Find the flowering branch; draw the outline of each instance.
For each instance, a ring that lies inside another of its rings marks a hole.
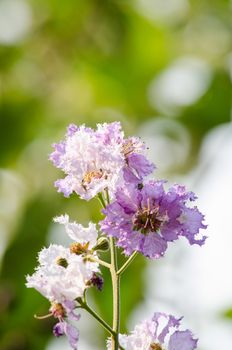
[[[165,180],[146,180],[156,167],[145,156],[146,146],[136,137],[125,138],[119,122],[107,124],[98,124],[96,130],[82,126],[71,124],[68,128],[65,140],[53,145],[54,151],[50,156],[50,160],[65,172],[65,178],[56,181],[55,185],[67,198],[73,192],[86,201],[97,196],[101,204],[104,219],[99,222],[101,232],[99,233],[96,224],[90,222],[87,228],[70,220],[67,214],[54,218],[55,222],[63,225],[67,234],[73,241],[68,248],[53,244],[41,250],[38,257],[39,265],[32,276],[27,276],[27,287],[34,287],[52,303],[47,316],[36,317],[40,319],[52,316],[58,320],[53,329],[53,334],[58,337],[66,334],[72,350],[77,350],[79,332],[71,321],[78,321],[81,316],[75,313],[83,308],[103,326],[111,336],[107,341],[107,350],[153,349],[158,350],[167,349],[171,350],[182,349],[194,350],[197,346],[197,341],[189,330],[179,330],[181,318],[157,312],[151,318],[137,325],[131,334],[120,334],[120,277],[139,253],[150,259],[157,259],[163,257],[169,245],[183,235],[190,244],[203,245],[207,237],[198,235],[200,229],[205,229],[204,217],[196,207],[188,206],[187,202],[196,200],[194,193],[186,191],[185,186],[173,185],[166,191],[164,187]],[[101,292],[103,286],[103,280],[100,269],[101,265],[109,269],[111,274],[113,298],[113,321],[111,326],[88,305],[86,296],[88,288],[95,287]],[[117,256],[118,246],[128,258],[118,270]],[[110,263],[101,259],[99,255],[110,248]]]

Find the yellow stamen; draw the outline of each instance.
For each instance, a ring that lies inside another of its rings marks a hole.
[[[94,179],[101,179],[103,175],[103,171],[104,170],[101,169],[97,170],[86,172],[82,180],[82,186],[86,191],[87,185],[89,185],[92,181]]]
[[[152,343],[150,346],[150,349],[153,350],[162,350],[162,348],[160,344],[156,343]]]

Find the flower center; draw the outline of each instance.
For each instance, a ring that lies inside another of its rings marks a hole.
[[[159,215],[159,206],[154,206],[151,210],[150,206],[150,202],[148,198],[148,203],[147,207],[144,207],[138,210],[135,214],[133,220],[133,230],[139,231],[143,234],[147,234],[149,232],[157,232],[165,220],[164,216]]]
[[[68,263],[66,259],[61,257],[57,257],[56,260],[57,265],[61,266],[65,268],[67,268],[68,267]]]
[[[122,152],[125,157],[126,159],[128,155],[132,154],[135,150],[136,148],[134,143],[133,140],[129,139],[130,140],[126,140],[122,146]]]
[[[83,244],[79,243],[71,243],[70,248],[70,252],[78,255],[86,254],[88,253],[89,243],[90,242],[88,242]]]
[[[56,302],[52,303],[51,307],[49,311],[51,311],[51,312],[55,318],[63,318],[65,315],[65,311],[62,305],[63,304],[58,303],[54,303]]]
[[[162,350],[162,348],[160,344],[156,343],[152,343],[150,346],[150,350]]]
[[[101,169],[97,170],[86,172],[82,180],[82,187],[86,190],[88,185],[93,181],[91,180],[97,179],[101,179],[103,175],[103,171],[104,170]]]

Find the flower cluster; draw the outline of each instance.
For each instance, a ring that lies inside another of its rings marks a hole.
[[[195,194],[186,190],[184,186],[174,185],[167,189],[165,180],[148,180],[156,166],[147,159],[145,144],[137,137],[125,137],[119,122],[98,124],[96,130],[84,126],[77,126],[73,124],[69,126],[64,140],[53,145],[54,150],[49,157],[55,166],[65,172],[65,177],[54,182],[57,189],[67,197],[74,193],[86,201],[98,196],[103,207],[102,212],[105,216],[98,226],[90,222],[87,227],[70,220],[67,214],[55,217],[54,222],[64,226],[66,233],[73,242],[68,247],[52,244],[47,248],[42,249],[38,257],[39,265],[31,276],[27,276],[27,287],[34,288],[47,298],[51,304],[49,316],[53,316],[58,320],[53,329],[53,334],[58,337],[63,335],[67,336],[71,347],[76,350],[79,337],[79,333],[73,323],[81,317],[74,311],[78,308],[86,310],[111,334],[111,338],[107,343],[107,349],[142,350],[194,350],[198,343],[189,330],[180,330],[180,319],[161,313],[155,313],[152,319],[138,324],[130,335],[119,334],[119,293],[114,292],[119,288],[118,277],[128,266],[135,254],[140,253],[151,260],[162,257],[167,249],[168,244],[184,236],[191,245],[195,244],[202,246],[207,238],[200,233],[200,229],[205,229],[204,218],[196,206],[191,205],[196,199]],[[88,306],[86,293],[89,288],[94,286],[100,291],[104,286],[99,265],[104,265],[111,272],[114,300],[114,320],[112,328]],[[116,246],[120,247],[129,258],[121,268],[117,270],[117,259]],[[108,250],[110,244],[110,263],[99,258],[102,251]]]
[[[90,222],[88,229],[75,222],[70,222],[68,215],[58,217],[54,218],[54,221],[64,225],[67,233],[74,241],[68,249],[60,245],[51,244],[48,248],[43,248],[38,255],[38,259],[39,265],[32,276],[27,275],[27,287],[34,288],[49,300],[51,304],[50,313],[60,321],[55,326],[53,332],[55,336],[59,336],[66,334],[73,349],[76,349],[76,345],[79,337],[78,332],[74,326],[68,321],[73,320],[78,320],[79,316],[74,313],[74,309],[78,306],[77,298],[83,298],[85,291],[92,286],[97,286],[98,290],[102,288],[102,279],[99,275],[99,264],[87,257],[89,256],[96,257],[96,253],[93,249],[97,242],[97,233],[96,226]]]

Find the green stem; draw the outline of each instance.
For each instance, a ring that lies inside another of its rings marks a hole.
[[[97,195],[100,202],[103,208],[106,208],[105,199],[104,201],[103,194],[102,193],[98,193],[98,195]]]
[[[107,204],[111,203],[110,202],[110,199],[109,192],[108,188],[105,189]]]
[[[95,262],[106,267],[110,269],[111,268],[111,264],[108,263],[100,259],[96,258],[93,256],[91,256],[90,259],[90,261]]]
[[[111,262],[111,269],[110,269],[112,281],[113,295],[113,327],[112,327],[115,334],[113,334],[111,338],[112,342],[112,350],[118,350],[119,348],[119,343],[120,321],[120,277],[117,273],[117,253],[113,237],[110,237]]]
[[[112,328],[113,330],[113,334],[111,331],[111,337],[112,349],[110,350],[114,350],[123,349],[119,344],[120,321],[120,275],[116,273],[118,268],[117,263],[117,252],[113,237],[110,237],[110,248],[111,258],[110,269],[112,282],[113,296],[113,324]],[[106,198],[107,205],[108,204],[110,203],[110,200],[108,188],[106,188],[105,191],[105,199],[104,198],[102,193],[98,193],[98,198],[103,208],[106,208],[105,200]]]
[[[113,329],[98,315],[86,302],[78,300],[82,308],[84,309],[96,319],[110,334],[115,336],[115,333]]]
[[[117,275],[119,275],[120,276],[126,269],[129,265],[134,259],[138,254],[138,253],[136,250],[128,259],[121,268],[117,271]]]

